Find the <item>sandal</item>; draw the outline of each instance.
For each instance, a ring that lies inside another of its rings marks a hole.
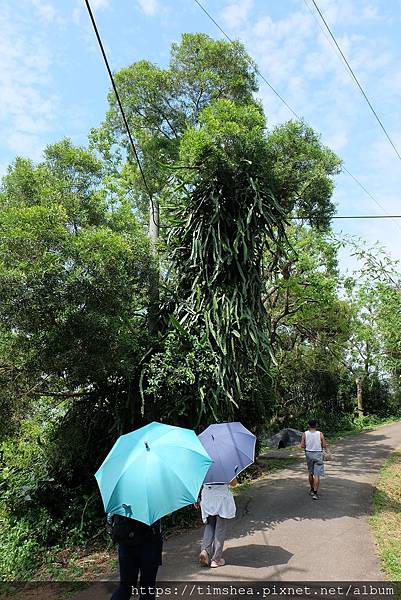
[[[209,567],[210,563],[210,562],[209,556],[206,550],[203,550],[199,555],[199,562],[202,567]]]
[[[212,560],[209,567],[214,568],[220,567],[225,565],[225,560],[223,559],[219,559],[218,561]]]

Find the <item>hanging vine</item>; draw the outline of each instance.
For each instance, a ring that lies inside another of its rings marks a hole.
[[[258,105],[238,105],[228,100],[221,100],[203,111],[199,130],[191,129],[184,137],[181,147],[181,161],[188,168],[176,193],[175,204],[170,211],[170,230],[167,244],[169,257],[176,279],[177,305],[170,321],[181,336],[195,336],[201,345],[210,349],[216,357],[212,385],[199,387],[200,413],[208,403],[215,417],[232,415],[240,400],[242,379],[250,369],[258,368],[267,370],[271,349],[269,343],[269,318],[262,301],[264,286],[262,275],[262,264],[265,246],[280,248],[284,242],[285,214],[269,190],[264,117]]]

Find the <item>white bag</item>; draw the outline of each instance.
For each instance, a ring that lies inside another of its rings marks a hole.
[[[332,455],[329,449],[327,448],[325,449],[323,449],[323,459],[324,461],[328,461],[332,460]]]

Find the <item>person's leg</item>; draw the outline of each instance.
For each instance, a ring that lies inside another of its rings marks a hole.
[[[310,492],[311,496],[314,491],[314,468],[313,461],[311,453],[307,452],[305,452],[305,456],[308,470],[308,477],[310,488]]]
[[[155,589],[157,573],[159,566],[151,563],[149,564],[142,564],[140,571],[140,578],[138,587],[142,588],[140,595],[140,600],[154,600],[155,596],[154,587]]]
[[[217,516],[215,531],[214,544],[214,550],[212,558],[212,561],[218,564],[221,562],[223,549],[225,540],[226,529],[227,519]]]
[[[162,563],[162,554],[163,542],[161,536],[158,535],[142,541],[139,552],[140,556],[140,575],[138,587],[140,588],[140,600],[154,600],[155,596],[155,589],[157,572],[159,567]]]
[[[320,478],[324,475],[324,471],[323,454],[321,453],[317,453],[314,464],[314,493],[312,497],[315,499],[319,499],[318,492],[320,484]]]
[[[120,577],[120,584],[113,594],[110,600],[130,600],[132,593],[132,586],[136,586],[137,584],[139,569],[139,556],[136,548],[129,547],[122,544],[119,544],[118,550]]]
[[[204,533],[201,546],[201,554],[206,551],[208,557],[212,556],[214,547],[215,533],[216,524],[217,518],[216,516],[207,516],[207,522],[205,526]]]

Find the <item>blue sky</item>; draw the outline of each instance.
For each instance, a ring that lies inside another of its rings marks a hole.
[[[322,29],[311,0],[205,0],[204,4],[231,36],[242,40],[265,76],[295,110],[322,135],[322,140],[342,157],[345,165],[367,188],[383,208],[379,207],[344,173],[337,178],[335,196],[339,214],[400,214],[401,164],[373,117],[341,60]],[[39,160],[44,146],[66,135],[76,143],[85,144],[88,130],[99,124],[104,114],[109,83],[86,13],[83,0],[19,0],[17,10],[15,0],[1,0],[0,10],[0,172],[4,173],[17,154]],[[367,93],[397,146],[401,151],[401,0],[318,0],[319,5]],[[91,0],[111,64],[114,71],[144,57],[162,66],[167,64],[171,42],[178,41],[182,32],[205,32],[214,37],[222,36],[192,0]],[[334,230],[361,236],[372,244],[378,239],[394,257],[401,259],[401,220],[336,221]],[[269,125],[273,126],[291,118],[291,114],[264,83],[260,82],[259,96],[263,101]],[[341,258],[343,269],[354,264],[345,253]]]

